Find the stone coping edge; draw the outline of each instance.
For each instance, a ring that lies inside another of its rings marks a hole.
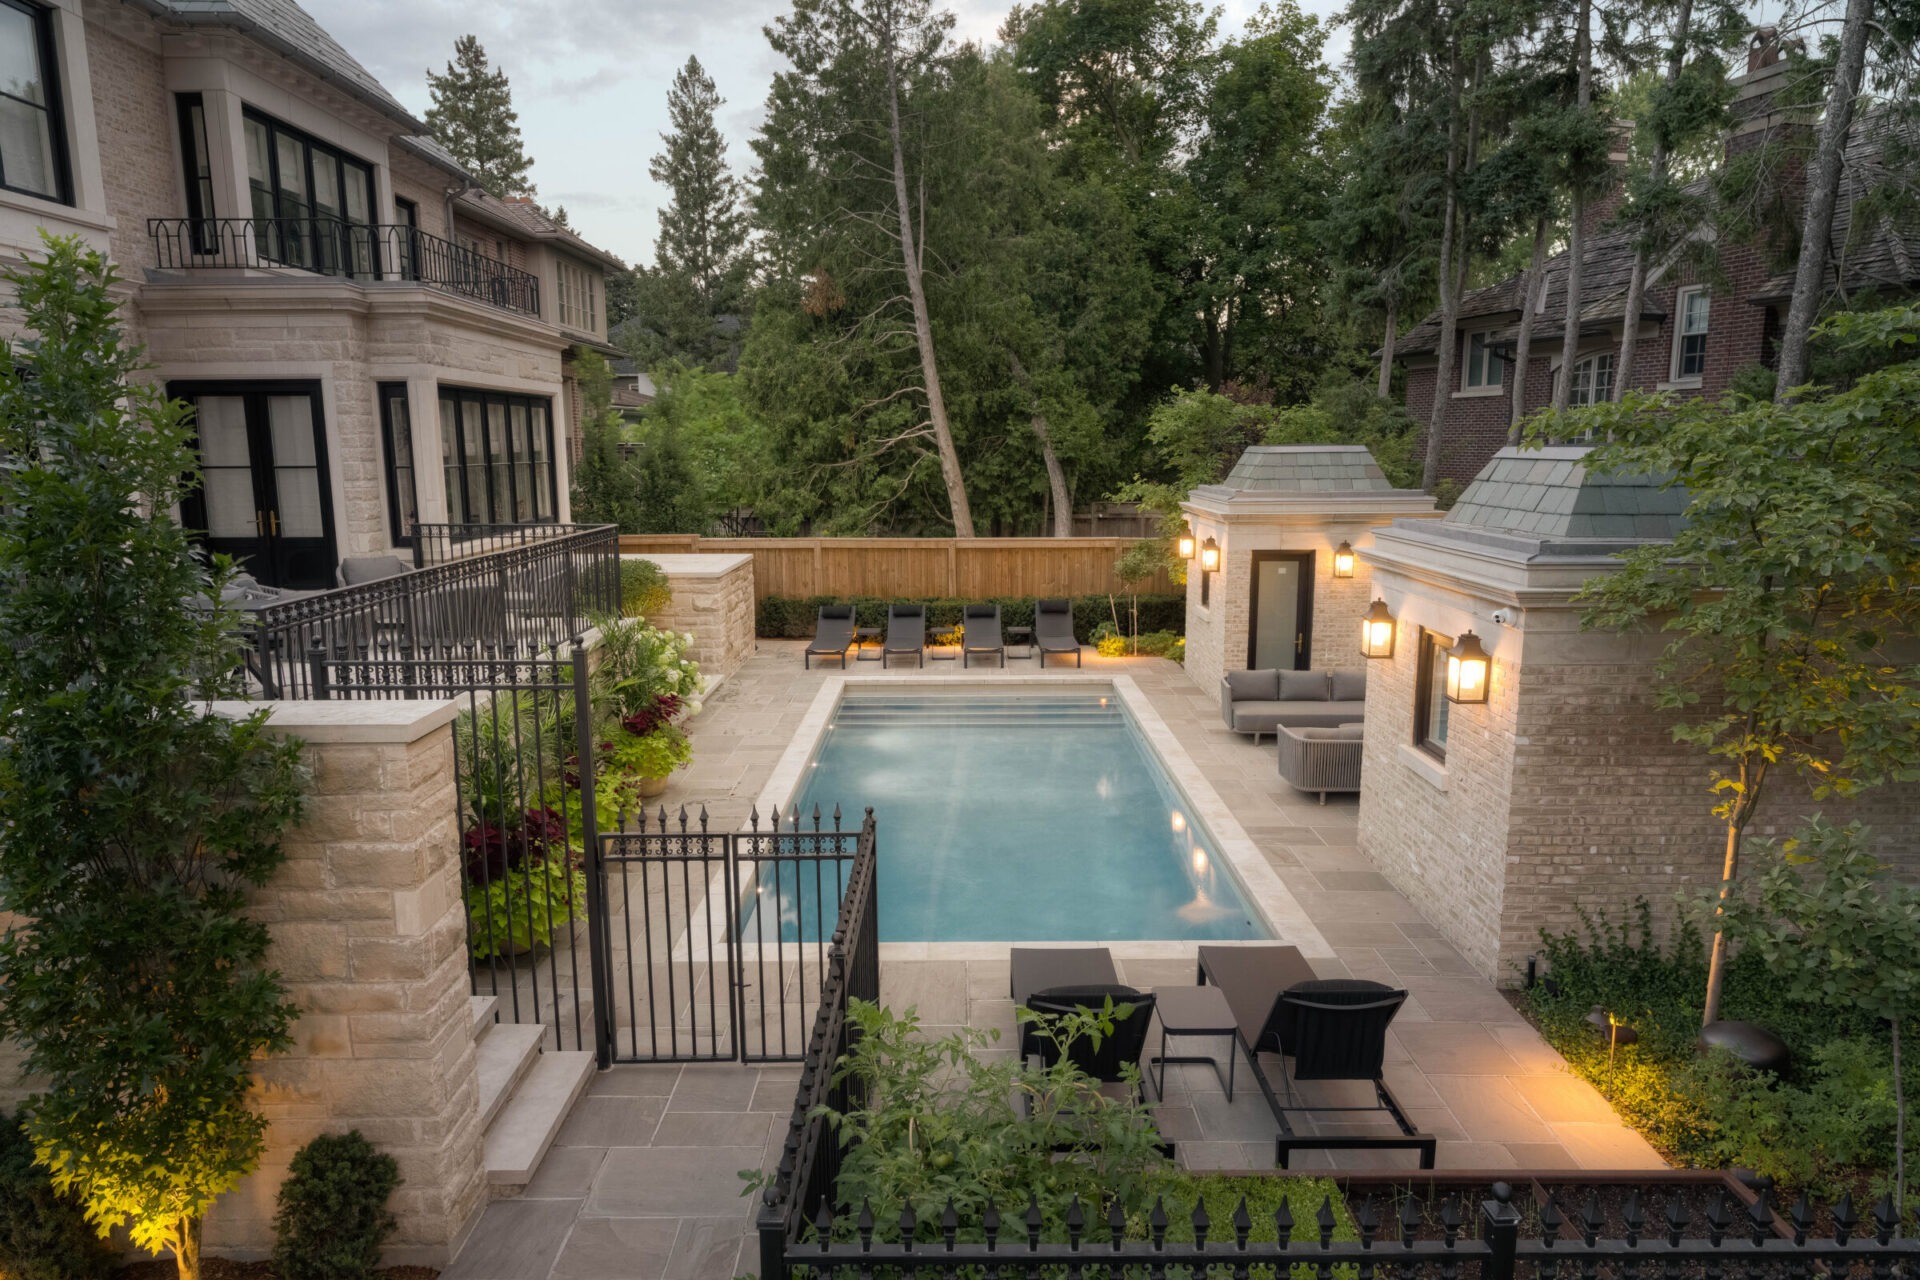
[[[220,700],[205,704],[211,713],[238,720],[266,709],[270,728],[313,744],[405,745],[419,740],[456,719],[462,705],[459,699],[316,701],[290,700],[263,702]]]
[[[750,564],[753,558],[750,553],[738,552],[645,553],[623,552],[621,558],[643,559],[653,562],[671,577],[690,578],[722,578],[744,565]]]

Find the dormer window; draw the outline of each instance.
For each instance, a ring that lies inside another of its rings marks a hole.
[[[1706,288],[1697,286],[1679,290],[1676,307],[1677,320],[1672,372],[1672,380],[1676,382],[1698,381],[1704,375],[1709,327],[1709,294]]]
[[[1504,372],[1504,361],[1499,350],[1491,343],[1492,331],[1484,330],[1467,334],[1461,386],[1464,391],[1489,391],[1501,388]]]

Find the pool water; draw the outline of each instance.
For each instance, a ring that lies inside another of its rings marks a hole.
[[[842,809],[852,815],[871,805],[878,820],[879,935],[883,941],[1210,940],[1266,937],[1225,864],[1116,697],[1111,692],[1013,696],[992,694],[846,695],[822,739],[798,802],[801,811]],[[815,918],[807,903],[781,902],[782,921]],[[767,884],[762,896],[787,898]]]

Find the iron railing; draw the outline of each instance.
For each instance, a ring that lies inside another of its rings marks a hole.
[[[512,312],[540,316],[538,277],[487,255],[406,224],[361,224],[328,217],[302,218],[149,218],[148,223],[158,269],[171,270],[223,268],[288,269],[367,280],[410,281],[469,297]]]
[[[410,530],[416,569],[504,551],[544,544],[577,532],[580,526],[551,523],[527,523],[506,525],[470,523],[416,523]]]
[[[263,696],[270,699],[354,696],[410,696],[369,694],[366,690],[419,688],[434,662],[479,662],[534,656],[585,631],[590,615],[619,611],[619,541],[614,526],[547,526],[537,526],[541,536],[518,541],[509,532],[478,535],[477,542],[504,544],[501,549],[354,586],[302,596],[253,610],[246,668]]]

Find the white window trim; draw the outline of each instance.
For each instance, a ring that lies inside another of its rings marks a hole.
[[[1467,382],[1472,339],[1476,336],[1489,334],[1499,329],[1498,325],[1478,327],[1460,332],[1459,382],[1453,393],[1455,398],[1500,396],[1507,392],[1505,380],[1508,362],[1504,356],[1499,357],[1501,368],[1501,380],[1497,383],[1479,386],[1469,386]]]
[[[1682,286],[1676,291],[1674,313],[1675,327],[1670,355],[1669,380],[1662,385],[1662,389],[1686,389],[1700,387],[1703,375],[1681,375],[1680,368],[1682,349],[1685,336],[1684,329],[1687,299],[1693,294],[1708,294],[1707,285]],[[1711,335],[1711,313],[1709,308],[1709,325],[1707,333]]]
[[[1617,352],[1612,349],[1601,349],[1577,355],[1570,378],[1569,389],[1570,393],[1569,404],[1575,404],[1572,398],[1573,384],[1579,377],[1580,366],[1604,360],[1610,361],[1616,367],[1618,363]],[[1618,371],[1617,367],[1609,369],[1607,395],[1587,403],[1592,404],[1606,403],[1611,400],[1616,378]],[[1575,407],[1588,407],[1582,404]]]

